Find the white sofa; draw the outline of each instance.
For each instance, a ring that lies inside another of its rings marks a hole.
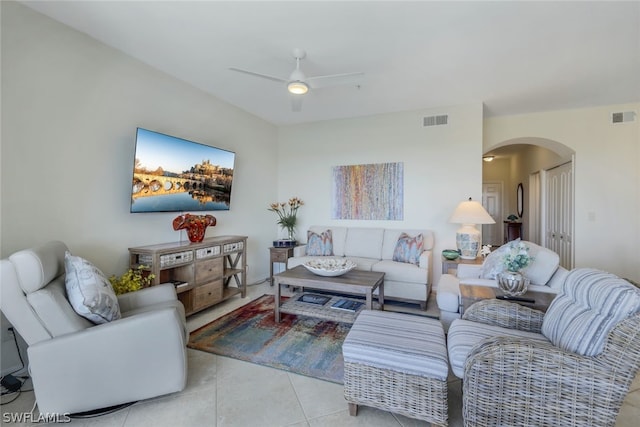
[[[462,304],[459,284],[498,287],[495,277],[496,267],[501,263],[502,258],[509,243],[493,251],[487,258],[482,265],[464,264],[459,264],[456,275],[448,274],[443,274],[438,283],[436,291],[437,304],[440,311],[440,319],[446,330],[454,319],[460,318],[460,305]],[[559,256],[555,252],[528,241],[523,241],[529,248],[529,253],[534,259],[522,272],[530,281],[529,290],[556,294],[560,292],[562,285],[569,271],[559,265]]]
[[[411,302],[420,304],[422,310],[426,309],[426,304],[431,288],[431,274],[432,252],[434,244],[434,236],[432,230],[370,228],[325,226],[311,226],[309,231],[319,234],[331,229],[333,248],[333,254],[326,257],[345,257],[355,262],[359,270],[385,272],[384,289],[385,299]],[[422,234],[423,240],[423,250],[419,257],[419,264],[415,264],[393,261],[393,256],[398,240],[403,232],[412,237]],[[315,259],[320,257],[307,255],[307,244],[294,247],[294,256],[288,259],[288,268],[293,268],[311,259]]]

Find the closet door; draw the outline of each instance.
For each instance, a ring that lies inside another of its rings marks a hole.
[[[559,254],[560,258],[560,265],[568,269],[573,268],[573,254],[572,250],[573,244],[573,163],[569,162],[547,171],[546,174],[546,195],[545,199],[546,203],[545,214],[545,246]]]
[[[528,209],[525,211],[528,215],[529,234],[527,240],[528,240],[541,246],[544,239],[541,232],[541,224],[542,220],[541,209],[542,204],[541,201],[542,188],[541,190],[542,181],[540,172],[537,172],[530,175],[529,180],[529,201],[527,205]]]

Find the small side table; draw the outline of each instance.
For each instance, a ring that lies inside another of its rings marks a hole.
[[[504,243],[507,243],[522,237],[522,222],[514,221],[504,221]]]
[[[500,289],[487,286],[471,285],[460,284],[461,304],[459,308],[461,316],[473,303],[487,299],[492,299],[504,294]],[[521,297],[533,300],[533,302],[529,301],[520,301],[515,299],[507,300],[530,308],[545,312],[548,308],[557,294],[534,291],[528,291]]]
[[[287,262],[288,258],[293,256],[294,247],[270,247],[270,283],[272,287],[274,283],[273,278],[274,274],[273,267],[274,263],[285,263],[285,271],[287,268]]]
[[[471,260],[466,259],[458,258],[454,260],[449,260],[443,256],[441,257],[442,263],[442,273],[447,275],[450,269],[457,269],[458,264],[464,264],[481,265],[484,261],[484,257],[480,256],[475,259]]]

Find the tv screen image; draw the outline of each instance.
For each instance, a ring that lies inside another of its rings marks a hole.
[[[173,212],[229,210],[235,158],[236,153],[218,148],[137,127],[136,137],[130,212],[134,213],[151,212]]]

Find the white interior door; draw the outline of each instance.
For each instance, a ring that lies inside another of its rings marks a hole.
[[[482,200],[482,205],[494,220],[495,224],[482,225],[482,244],[484,245],[489,244],[493,246],[500,246],[503,241],[503,229],[502,225],[503,209],[502,205],[503,195],[503,186],[502,182],[496,182],[494,183],[489,182],[483,183]]]
[[[530,175],[529,180],[529,201],[527,210],[529,227],[527,240],[542,246],[543,239],[541,235],[541,175],[539,171],[535,173]]]
[[[573,200],[573,162],[570,162],[546,171],[545,187],[546,191],[545,198],[545,218],[544,222],[545,232],[545,246],[559,254],[560,258],[560,265],[568,269],[573,268],[573,254],[572,250],[573,242],[573,219],[574,215]]]

